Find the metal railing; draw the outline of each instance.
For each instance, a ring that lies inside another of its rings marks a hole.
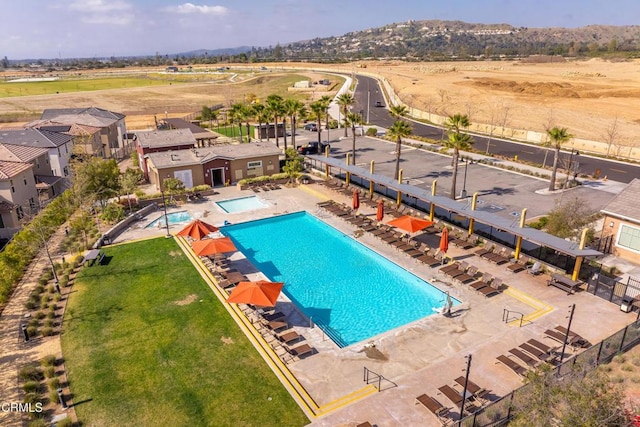
[[[524,318],[524,314],[522,313],[504,308],[503,311],[502,321],[505,323],[509,323],[510,322],[518,319],[518,317],[520,321],[519,323],[519,327],[522,327],[523,322]],[[519,315],[514,318],[511,317],[511,314],[515,314]]]
[[[382,387],[382,383],[385,382],[390,384],[389,388],[393,387],[397,387],[397,384],[381,375],[371,370],[364,366],[363,371],[364,369],[363,381],[367,384],[373,384],[377,383],[378,384],[373,386],[376,387],[379,392],[383,391]]]

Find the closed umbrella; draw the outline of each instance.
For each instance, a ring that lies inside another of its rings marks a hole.
[[[444,252],[445,254],[448,250],[449,240],[449,235],[448,228],[444,227],[442,231],[439,247],[440,251]]]
[[[271,307],[275,306],[278,297],[284,284],[280,282],[257,281],[255,282],[240,282],[233,290],[227,300],[230,303],[241,303],[267,307]]]
[[[184,228],[177,233],[177,235],[186,237],[190,237],[196,240],[201,240],[206,237],[211,233],[219,231],[217,227],[197,219],[190,223]]]
[[[376,214],[376,218],[380,223],[384,217],[384,204],[383,200],[378,200]]]
[[[237,251],[237,249],[229,237],[222,237],[224,238],[208,239],[196,241],[192,242],[192,247],[196,255],[201,256],[207,256],[229,252]]]
[[[354,210],[356,210],[358,209],[360,205],[359,196],[359,192],[356,190],[354,190],[353,195],[352,206]]]

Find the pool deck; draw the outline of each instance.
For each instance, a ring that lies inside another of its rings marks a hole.
[[[319,405],[324,415],[312,419],[311,426],[352,426],[365,421],[381,426],[407,425],[440,426],[438,419],[421,405],[415,405],[415,397],[427,393],[458,415],[459,411],[437,388],[445,384],[453,386],[454,379],[465,373],[467,355],[473,355],[469,379],[490,391],[488,399],[495,400],[521,385],[521,379],[502,364],[496,364],[496,357],[534,337],[552,347],[560,344],[543,337],[546,329],[566,324],[570,304],[577,304],[571,329],[590,341],[597,342],[635,320],[636,315],[621,312],[617,306],[584,292],[570,295],[546,284],[546,276],[532,276],[526,272],[510,273],[504,265],[499,266],[451,245],[448,254],[455,259],[464,260],[495,277],[500,277],[510,287],[499,295],[487,299],[466,285],[456,283],[435,268],[429,268],[366,232],[357,240],[461,301],[448,318],[437,314],[377,336],[369,340],[340,349],[317,328],[312,326],[282,295],[276,307],[287,314],[288,321],[318,352],[286,366]],[[238,197],[254,195],[251,190],[240,191],[233,187],[224,188],[206,201],[182,205],[169,211],[187,210],[194,216],[215,225],[222,225],[225,220],[235,223],[304,210],[348,235],[354,235],[356,227],[317,207],[316,202],[328,199],[349,203],[351,199],[316,184],[255,194],[270,205],[264,209],[228,214],[212,202]],[[151,214],[115,239],[114,243],[165,235],[164,229],[143,228],[158,215]],[[231,257],[233,266],[253,280],[263,276],[238,252]],[[363,380],[364,367],[387,378],[381,384],[382,392],[374,392]],[[526,317],[522,328],[518,321],[505,323],[502,316],[509,309],[511,321],[521,314]],[[437,247],[438,235],[428,236],[430,245]],[[175,235],[184,225],[170,225],[170,232]],[[361,207],[360,212],[374,215],[373,209]]]

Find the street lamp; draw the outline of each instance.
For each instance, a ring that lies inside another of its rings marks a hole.
[[[576,304],[572,304],[569,308],[570,308],[570,312],[569,319],[565,336],[559,361],[561,366],[563,361],[567,344],[569,339],[570,331],[575,309]]]
[[[168,221],[167,208],[164,191],[161,185],[161,192],[163,204],[165,222],[166,232],[166,238],[167,238],[171,237],[169,230],[169,225]]]
[[[463,189],[461,190],[460,197],[462,198],[466,198],[467,196],[466,186],[467,170],[468,165],[469,161],[468,158],[464,158],[465,162],[464,174],[463,183]]]
[[[567,170],[567,174],[565,186],[566,187],[569,181],[569,175],[573,173],[573,155],[578,156],[580,155],[579,151],[572,148],[571,153],[569,158],[569,162]],[[575,175],[574,178],[575,180]]]
[[[460,419],[462,419],[464,415],[464,407],[466,400],[467,389],[471,363],[472,359],[472,355],[470,354],[466,356],[467,360],[466,372],[465,377],[463,389],[461,406],[460,411]]]

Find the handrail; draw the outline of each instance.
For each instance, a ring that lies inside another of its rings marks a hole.
[[[377,381],[377,386],[378,392],[382,392],[381,384],[383,380],[392,384],[397,388],[397,384],[381,375],[371,370],[364,366],[363,376],[363,380],[367,385]],[[373,379],[371,378],[370,374],[372,373]]]
[[[319,322],[311,317],[310,318],[310,323],[318,325],[325,335],[326,335],[337,344],[340,348],[344,348],[348,345],[342,337],[341,333],[322,321]]]
[[[518,314],[520,317],[520,322],[519,327],[522,327],[523,322],[524,318],[524,314],[520,312],[515,311],[504,308],[503,311],[502,321],[506,323],[510,322],[511,321],[510,317],[509,317],[511,313]]]

